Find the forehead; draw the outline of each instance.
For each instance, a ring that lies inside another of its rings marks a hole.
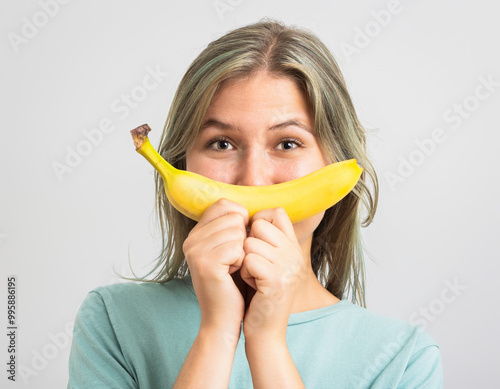
[[[244,77],[225,81],[213,99],[207,111],[205,117],[212,116],[216,114],[229,115],[242,115],[242,116],[259,114],[268,116],[271,115],[277,120],[284,119],[286,115],[293,114],[305,117],[311,115],[312,111],[307,101],[306,95],[296,82],[291,77],[283,76],[271,75],[265,72],[260,72]]]

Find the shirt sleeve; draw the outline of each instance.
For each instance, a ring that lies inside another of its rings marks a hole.
[[[92,291],[86,297],[77,314],[74,326],[72,343],[69,361],[69,376],[68,389],[109,388],[125,389],[130,388],[138,388],[133,372],[125,358],[109,317],[108,311],[101,295],[97,291]]]
[[[413,333],[404,344],[394,341],[391,345],[403,344],[403,347],[394,355],[389,353],[391,347],[386,346],[381,352],[379,360],[391,359],[370,386],[371,389],[443,389],[443,375],[441,361],[441,356],[439,347],[431,336],[421,328],[417,327],[413,330]]]
[[[401,380],[397,388],[434,389],[443,389],[443,376],[440,351],[438,345],[432,345],[426,347],[415,353],[410,360]]]

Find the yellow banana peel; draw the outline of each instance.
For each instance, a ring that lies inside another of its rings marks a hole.
[[[195,173],[177,169],[167,162],[152,146],[147,136],[150,130],[149,125],[145,124],[131,131],[137,152],[147,159],[162,177],[166,194],[169,201],[178,211],[195,221],[199,221],[205,210],[220,198],[224,198],[243,205],[248,209],[250,219],[258,210],[280,207],[285,209],[293,224],[311,217],[329,208],[341,200],[354,188],[360,177],[363,169],[358,165],[356,158],[330,164],[305,176],[289,181],[277,184],[264,186],[247,186],[235,185],[219,182]]]

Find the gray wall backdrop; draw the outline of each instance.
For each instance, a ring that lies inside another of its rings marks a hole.
[[[134,149],[129,130],[147,121],[152,126],[151,141],[156,147],[173,94],[188,65],[209,42],[230,30],[270,15],[312,30],[329,46],[341,66],[360,117],[369,132],[369,147],[381,184],[379,208],[374,223],[362,232],[367,249],[367,300],[369,309],[423,326],[441,345],[446,388],[498,387],[499,312],[496,304],[498,260],[499,185],[496,158],[499,142],[500,67],[498,5],[490,1],[318,1],[209,0],[185,1],[96,1],[44,0],[0,3],[1,100],[0,205],[0,319],[3,334],[7,326],[7,275],[17,277],[17,382],[9,383],[5,367],[0,370],[0,387],[58,388],[66,385],[72,325],[79,305],[93,287],[121,281],[114,276],[113,268],[128,275],[128,255],[136,270],[143,270],[159,250],[159,233],[153,215],[154,186],[152,168]],[[7,336],[0,336],[0,362],[7,362]],[[152,74],[146,89],[143,79]]]

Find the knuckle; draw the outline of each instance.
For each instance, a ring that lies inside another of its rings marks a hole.
[[[232,241],[227,243],[227,253],[233,258],[237,258],[239,259],[244,253],[242,245],[235,241]]]
[[[254,258],[254,254],[245,252],[244,256],[244,260],[242,266],[245,270],[246,272],[250,271],[248,269],[249,265],[250,267],[252,266],[252,262]]]
[[[232,224],[241,224],[243,220],[243,216],[240,214],[236,212],[231,212],[227,214],[226,217],[229,218]]]
[[[246,254],[245,251],[244,251],[242,246],[240,245],[238,248],[237,252],[236,252],[238,260],[242,261],[244,259]]]
[[[283,215],[281,216],[287,215],[287,213],[285,209],[285,208],[280,206],[280,207],[275,208],[275,212],[279,215]]]
[[[223,198],[219,198],[215,203],[217,206],[226,209],[234,209],[237,204],[230,200],[226,198],[222,197]]]
[[[251,252],[251,253],[246,254],[246,259],[248,259],[251,263],[253,262],[254,264],[258,261],[260,257],[256,254]]]
[[[265,224],[269,223],[265,220],[266,219],[261,218],[254,220],[252,223],[252,228],[262,228]]]
[[[209,206],[206,210],[204,214],[208,218],[212,219],[218,217],[219,217],[227,213],[227,210],[230,206],[230,201],[224,198],[220,198]]]
[[[184,256],[186,257],[186,261],[189,261],[194,258],[198,257],[198,251],[196,248],[196,246],[193,247],[188,245],[184,251]]]
[[[185,250],[184,253],[186,260],[186,261],[190,266],[192,262],[192,259],[196,256],[194,250],[191,248],[189,248]]]
[[[246,220],[248,220],[248,211],[244,208],[246,212],[246,217],[244,214],[240,213],[237,214],[240,222],[244,227],[246,224]]]
[[[239,240],[242,247],[244,246],[242,245],[244,241],[247,237],[246,229],[244,228],[238,228],[239,230],[240,236]]]
[[[246,224],[246,222],[249,218],[248,214],[248,210],[242,205],[238,203],[232,201],[226,198],[220,198],[210,205],[205,212],[205,214],[208,214],[207,218],[216,218],[225,217],[229,215],[232,217],[238,217],[238,222],[243,222],[241,223]],[[211,210],[208,212],[206,211]]]
[[[216,201],[217,206],[218,205],[223,206],[229,206],[230,203],[231,205],[231,201],[229,201],[229,200],[225,198],[221,198]]]
[[[234,226],[229,229],[230,234],[232,238],[238,242],[242,241],[245,237],[245,235],[243,231],[240,227]]]
[[[239,205],[239,206],[241,210],[241,214],[243,219],[248,219],[249,217],[249,211],[245,206],[241,205]]]
[[[233,212],[231,213],[226,215],[231,226],[235,226],[233,227],[240,229],[244,234],[246,230],[246,223],[243,217],[240,213]]]
[[[244,252],[251,251],[252,249],[253,246],[254,248],[254,243],[255,239],[251,237],[249,237],[244,240],[243,249],[246,251]]]

